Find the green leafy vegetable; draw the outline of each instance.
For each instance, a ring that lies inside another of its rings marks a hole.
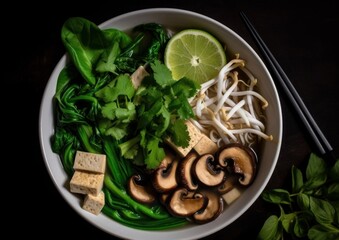
[[[147,169],[154,169],[158,166],[165,156],[165,152],[163,147],[165,138],[171,138],[176,145],[184,147],[188,146],[189,140],[189,134],[184,121],[195,116],[187,98],[194,96],[198,89],[199,85],[190,80],[184,78],[177,81],[173,80],[171,73],[167,67],[157,59],[151,65],[152,74],[148,78],[144,80],[143,84],[137,91],[134,97],[134,103],[136,106],[136,119],[138,120],[135,127],[136,133],[120,144],[122,154],[125,158],[133,160],[135,164],[146,164]],[[145,160],[140,161],[140,157]]]
[[[267,190],[262,193],[262,198],[266,201],[279,206],[280,210],[280,216],[273,215],[268,218],[265,222],[256,239],[283,239],[283,236],[287,234],[294,238],[307,238],[313,240],[318,240],[322,239],[331,240],[339,239],[339,177],[339,159],[335,162],[334,166],[329,167],[323,159],[312,153],[310,156],[304,175],[297,167],[293,166],[291,170],[292,180],[291,192],[284,189],[277,189]]]
[[[165,30],[161,25],[153,23],[145,24],[136,27],[130,35],[116,29],[101,29],[93,23],[83,18],[69,18],[62,27],[61,36],[70,59],[69,63],[62,70],[59,75],[54,99],[55,109],[55,132],[51,140],[53,151],[59,155],[66,172],[70,178],[74,172],[73,167],[76,150],[106,154],[107,168],[103,189],[105,196],[105,205],[102,211],[108,216],[125,225],[141,229],[167,229],[189,223],[186,219],[171,216],[161,204],[157,203],[151,206],[141,204],[132,199],[127,193],[127,181],[131,175],[145,170],[139,166],[146,166],[151,169],[156,168],[165,155],[163,147],[163,139],[167,137],[172,138],[179,145],[188,144],[189,136],[183,125],[183,121],[194,115],[186,99],[197,91],[197,87],[192,81],[185,79],[174,81],[171,76],[171,72],[161,62],[164,48],[169,38]],[[137,90],[133,86],[130,75],[140,66],[149,67],[150,75]],[[178,105],[179,100],[183,105]]]
[[[133,39],[128,35],[122,31],[115,29],[106,29],[102,30],[94,23],[84,18],[78,17],[72,17],[67,20],[62,27],[61,36],[63,42],[72,62],[76,67],[84,79],[91,85],[95,85],[99,74],[110,72],[116,74],[122,72],[133,73],[140,65],[144,65],[160,58],[163,50],[169,38],[164,28],[160,25],[155,23],[143,24],[138,26],[134,29],[134,33],[138,33],[137,37]],[[151,42],[146,36],[151,35]],[[140,50],[145,48],[145,52]]]
[[[82,76],[89,84],[94,85],[96,82],[96,75],[95,71],[97,62],[99,62],[98,69],[102,71],[104,69],[115,72],[115,66],[107,66],[107,64],[115,64],[109,60],[114,60],[118,55],[121,50],[119,49],[128,45],[131,41],[130,37],[122,31],[112,29],[108,30],[102,30],[94,23],[86,19],[79,17],[74,17],[67,20],[62,27],[61,36],[65,47],[73,63],[77,68]],[[105,67],[103,67],[103,63],[107,63]],[[119,44],[120,48],[117,47]]]

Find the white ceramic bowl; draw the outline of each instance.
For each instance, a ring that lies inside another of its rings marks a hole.
[[[200,225],[190,225],[183,228],[158,231],[146,231],[134,229],[124,226],[116,222],[102,214],[96,216],[83,210],[78,198],[65,187],[65,183],[68,179],[58,156],[51,149],[50,139],[54,131],[54,124],[52,100],[56,87],[57,78],[61,70],[65,65],[67,56],[63,56],[55,68],[51,75],[47,85],[42,99],[40,113],[40,141],[43,155],[49,174],[58,190],[63,197],[77,213],[98,228],[111,234],[126,239],[150,240],[154,239],[171,240],[195,239],[204,237],[216,232],[226,227],[238,218],[255,202],[262,192],[270,179],[276,165],[280,150],[282,138],[282,119],[281,108],[277,91],[273,81],[269,73],[264,64],[255,51],[236,33],[226,26],[206,16],[197,13],[184,10],[167,8],[155,8],[151,9],[140,10],[128,13],[115,17],[101,24],[100,27],[105,28],[113,27],[122,30],[130,29],[135,26],[142,23],[155,22],[162,24],[172,29],[197,28],[205,29],[227,44],[228,49],[235,52],[240,53],[241,58],[246,60],[247,66],[257,78],[262,95],[265,96],[269,103],[269,107],[266,111],[267,117],[267,132],[274,136],[274,141],[264,141],[263,151],[260,154],[260,164],[256,178],[253,184],[243,192],[241,196],[229,206],[227,206],[223,213],[215,220],[206,224]]]

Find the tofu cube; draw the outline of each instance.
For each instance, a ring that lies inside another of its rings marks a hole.
[[[98,173],[91,173],[80,171],[75,171],[71,179],[70,184],[70,191],[74,193],[98,195],[102,189],[103,185],[104,178],[104,174]]]
[[[105,204],[105,196],[103,191],[102,191],[96,196],[92,194],[87,194],[84,200],[82,208],[87,211],[95,215],[98,215],[101,211]]]
[[[208,137],[204,134],[203,133],[202,137],[198,143],[194,146],[194,150],[200,155],[207,154],[205,153],[210,153],[214,154],[218,149],[218,147],[216,143],[214,142]]]
[[[80,151],[77,151],[76,154],[73,166],[74,170],[78,170],[91,172],[98,173],[105,173],[106,163],[106,155],[104,154],[98,154]]]
[[[185,148],[175,145],[170,139],[166,139],[166,143],[174,149],[181,157],[185,157],[201,139],[203,135],[198,128],[197,128],[189,121],[184,122],[186,123],[190,138],[189,146]]]
[[[235,187],[229,191],[221,196],[223,197],[223,198],[225,202],[229,205],[235,201],[235,200],[239,198],[243,191],[239,188]]]

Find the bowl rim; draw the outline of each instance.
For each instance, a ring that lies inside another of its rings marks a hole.
[[[53,132],[54,126],[51,132],[45,133],[46,123],[44,117],[45,112],[51,111],[52,103],[47,103],[46,100],[51,100],[49,90],[55,88],[55,82],[51,81],[59,74],[60,70],[66,61],[66,53],[61,57],[51,74],[45,87],[41,102],[39,116],[39,138],[41,151],[45,165],[54,185],[63,198],[82,218],[103,231],[114,236],[122,238],[134,239],[137,235],[139,239],[157,239],[160,237],[165,240],[174,238],[180,240],[202,238],[214,233],[228,226],[246,212],[258,198],[261,193],[264,189],[271,178],[277,163],[281,148],[282,136],[283,129],[282,122],[282,111],[278,93],[272,78],[265,65],[259,56],[254,50],[239,34],[220,22],[210,17],[194,11],[177,8],[145,8],[124,13],[111,18],[97,25],[101,28],[109,26],[112,21],[119,21],[122,19],[141,14],[150,14],[155,12],[188,14],[193,17],[206,20],[228,31],[242,42],[250,51],[266,72],[270,79],[278,109],[277,108],[278,120],[278,136],[276,136],[276,150],[272,165],[265,180],[263,181],[259,190],[248,203],[248,204],[224,224],[220,224],[211,228],[211,225],[206,224],[204,225],[193,226],[192,229],[196,229],[198,227],[204,229],[201,231],[188,230],[194,233],[187,236],[185,229],[178,229],[176,228],[164,231],[147,231],[135,229],[121,225],[113,220],[105,216],[100,216],[118,224],[118,228],[123,228],[119,232],[115,232],[109,229],[108,225],[103,226],[97,221],[93,218],[92,214],[88,214],[79,207],[79,203],[76,199],[70,200],[71,193],[67,193],[60,185],[60,181],[57,179],[53,170],[54,165],[50,164],[48,154],[54,154],[49,147],[45,145],[48,141]],[[124,235],[127,229],[128,235]],[[177,231],[180,235],[175,235]],[[114,229],[114,226],[109,227]]]

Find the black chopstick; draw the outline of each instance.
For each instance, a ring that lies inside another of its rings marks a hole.
[[[334,160],[333,149],[328,141],[320,129],[300,97],[296,90],[287,76],[277,61],[255,29],[253,25],[248,18],[243,12],[239,12],[242,18],[263,55],[271,70],[271,73],[276,77],[285,93],[298,114],[311,137],[313,141],[318,149],[319,153]]]

